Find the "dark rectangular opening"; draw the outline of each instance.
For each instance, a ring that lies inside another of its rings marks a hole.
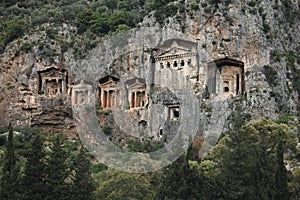
[[[170,62],[167,62],[167,66],[169,69],[171,65]]]
[[[133,91],[131,101],[131,108],[134,108],[135,106],[135,93]]]
[[[240,76],[241,75],[237,74],[236,81],[236,94],[238,95],[239,94],[240,86]]]

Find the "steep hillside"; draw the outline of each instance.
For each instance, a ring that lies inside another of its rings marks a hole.
[[[300,30],[300,2],[295,0],[79,0],[1,0],[0,6],[0,199],[210,199],[288,199],[295,200],[300,198]],[[83,146],[88,150],[90,157],[85,152]],[[10,130],[6,129],[11,122]]]
[[[71,109],[73,85],[79,83],[83,76],[88,74],[96,93],[97,106],[102,107],[97,84],[100,79],[108,75],[128,79],[138,77],[146,79],[147,70],[151,65],[152,50],[161,45],[169,39],[177,38],[195,43],[198,57],[196,70],[187,72],[203,113],[200,124],[207,124],[200,135],[215,127],[217,132],[225,130],[228,124],[228,117],[237,104],[241,104],[254,119],[266,116],[275,119],[283,115],[297,115],[299,111],[299,61],[299,2],[286,0],[240,1],[160,1],[156,0],[142,1],[133,0],[123,1],[104,1],[3,1],[1,5],[1,72],[0,79],[1,101],[1,122],[4,126],[9,121],[13,121],[19,126],[30,125],[61,130],[70,130],[74,127]],[[232,99],[225,95],[227,81],[210,87],[209,62],[227,58],[243,63],[243,83],[236,88],[239,97]],[[52,70],[65,74],[65,89],[59,93],[58,97],[49,97],[42,88],[41,75]],[[122,36],[126,44],[127,52],[118,53],[114,48],[117,35],[133,28],[135,28]],[[222,123],[216,126],[219,116],[223,116]],[[129,106],[124,103],[119,103],[124,107]],[[116,61],[121,58],[121,65]],[[143,45],[139,39],[143,37]]]

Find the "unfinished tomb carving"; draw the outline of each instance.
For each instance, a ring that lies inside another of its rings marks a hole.
[[[208,63],[207,70],[207,87],[210,94],[222,95],[229,98],[230,97],[234,97],[239,95],[243,93],[245,89],[244,65],[244,63],[240,61],[234,59],[226,58],[222,58],[224,59],[219,59],[212,62]]]
[[[75,83],[72,89],[72,105],[82,105],[90,103],[91,101],[92,96],[93,92],[93,88],[92,84],[88,83],[84,82],[86,81],[81,80],[79,84],[77,81],[77,84]]]
[[[39,94],[41,94],[51,97],[57,96],[62,94],[66,94],[67,90],[68,78],[68,74],[66,70],[61,70],[54,68],[50,68],[43,71],[39,71],[38,73],[39,77]]]
[[[119,87],[119,79],[115,77],[111,76],[107,76],[99,80],[98,87],[99,90],[100,104],[104,110],[105,109],[116,108],[118,105],[118,100],[120,88]]]
[[[146,91],[146,84],[145,79],[139,78],[135,78],[126,81],[126,86],[128,93],[128,100],[130,107],[130,108],[134,108],[143,107],[145,106],[147,100]]]

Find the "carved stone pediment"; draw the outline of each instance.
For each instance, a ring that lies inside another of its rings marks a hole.
[[[161,46],[157,47],[157,55],[155,58],[156,61],[161,60],[169,60],[186,57],[195,56],[196,56],[197,52],[197,43],[196,43],[189,41],[178,39],[169,39],[171,40],[166,40]]]
[[[102,88],[116,88],[118,84],[119,79],[115,77],[111,76],[106,76],[108,77],[105,77],[101,79],[100,79],[99,83],[99,87]]]
[[[76,91],[85,91],[87,90],[92,91],[92,87],[93,89],[92,85],[86,83],[82,80],[81,79],[80,83],[73,86],[73,90]]]
[[[144,79],[138,78],[134,78],[136,79],[133,79],[126,81],[126,83],[128,87],[128,89],[144,89],[146,88],[146,84]]]
[[[103,88],[112,88],[116,87],[117,83],[116,85],[116,82],[112,81],[108,82],[107,82],[103,84],[100,84],[100,87]]]
[[[184,54],[194,52],[196,51],[193,51],[190,49],[183,48],[179,47],[174,47],[172,48],[167,50],[163,52],[159,55],[159,57],[164,56],[169,56],[173,55]]]
[[[62,72],[57,69],[54,68],[50,69],[50,71],[45,71],[40,73],[44,76],[53,77],[61,77],[62,74],[63,76],[63,72]]]
[[[238,60],[237,60],[230,58],[222,58],[220,59],[219,59],[209,63],[208,64],[209,67],[214,66],[219,67],[217,68],[221,68],[225,66],[233,66],[242,68],[244,67],[244,63]]]
[[[170,49],[176,47],[178,47],[188,49],[197,49],[197,43],[190,41],[181,39],[173,38],[174,39],[169,39],[165,41],[164,42],[164,43],[156,48],[161,49]]]
[[[134,90],[145,89],[145,85],[144,84],[136,83],[136,84],[129,86],[130,91],[131,90]]]

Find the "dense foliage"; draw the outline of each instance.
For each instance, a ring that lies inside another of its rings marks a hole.
[[[128,30],[141,22],[145,15],[149,14],[153,10],[158,9],[157,12],[161,14],[162,9],[165,9],[168,3],[175,1],[173,0],[166,0],[162,1],[156,0],[98,0],[94,1],[90,0],[68,0],[46,1],[26,0],[28,1],[3,1],[0,4],[0,51],[3,51],[6,45],[19,37],[25,33],[38,28],[40,29],[43,24],[52,24],[51,29],[53,30],[47,33],[50,37],[55,35],[55,27],[59,27],[64,23],[74,26],[77,30],[77,34],[85,34],[90,37],[102,36],[109,33],[114,34]],[[172,10],[176,11],[177,7]]]
[[[12,130],[10,132],[6,148],[5,155],[1,159],[1,177],[0,198],[7,200],[12,199],[16,200],[20,199],[24,200],[61,199],[83,199],[93,199],[94,183],[92,179],[90,171],[91,165],[91,160],[84,150],[77,150],[78,144],[68,142],[63,135],[49,136],[38,133],[33,134],[29,141],[25,141],[23,136],[21,140],[16,136],[13,138]],[[33,128],[32,133],[37,132]],[[78,194],[75,198],[73,194]],[[28,131],[28,127],[24,131]]]
[[[20,186],[20,179],[18,176],[18,171],[19,169],[16,164],[16,156],[14,151],[13,136],[13,130],[11,126],[9,129],[7,148],[3,163],[3,172],[0,181],[0,199],[5,199],[9,200],[11,199],[15,199],[19,197],[19,193],[18,189]]]
[[[231,17],[227,14],[229,4],[235,2],[232,0],[213,0],[205,1],[193,0],[189,1],[183,0],[89,0],[72,0],[38,1],[34,0],[12,1],[0,1],[0,52],[3,52],[8,44],[24,35],[26,33],[45,31],[48,38],[54,39],[60,44],[62,52],[66,52],[70,48],[74,49],[76,55],[81,57],[83,53],[78,48],[79,46],[87,50],[91,49],[95,47],[100,38],[108,34],[117,34],[128,30],[134,27],[138,27],[138,23],[143,21],[144,17],[148,15],[153,15],[161,26],[164,22],[168,21],[168,17],[173,17],[181,26],[183,33],[188,25],[184,23],[187,16],[194,18],[197,11],[202,10],[207,16],[211,15],[218,10],[220,4],[223,4],[223,13],[227,21],[232,21]],[[283,0],[281,8],[277,0],[272,3],[275,9],[280,9],[284,14],[284,18],[276,19],[285,24],[293,24],[300,16],[292,1],[288,0]],[[263,30],[269,39],[273,38],[272,28],[267,21],[263,6],[257,1],[249,1],[243,8],[243,13],[247,8],[251,14],[261,14],[263,21]],[[64,39],[57,29],[65,27],[64,26],[72,27],[71,41]],[[21,47],[16,53],[23,51],[27,52],[32,50],[32,44],[28,43]],[[55,56],[58,52],[45,52],[47,57]],[[44,44],[39,44],[39,49],[41,53],[44,48]]]
[[[246,115],[234,114],[232,118],[233,122],[229,131],[224,133],[209,155],[201,159],[195,159],[195,148],[199,149],[199,140],[196,145],[192,145],[188,153],[183,155],[171,165],[161,170],[146,174],[129,174],[112,170],[98,163],[92,164],[92,159],[81,146],[79,141],[70,141],[63,135],[52,135],[39,133],[36,129],[32,129],[32,135],[29,127],[25,128],[23,132],[32,137],[14,137],[11,130],[5,147],[1,146],[5,153],[1,158],[1,184],[0,193],[1,199],[121,199],[197,199],[201,200],[224,199],[288,199],[295,200],[300,198],[299,193],[299,167],[288,171],[285,166],[287,162],[295,164],[300,161],[300,150],[296,148],[298,139],[294,131],[295,123],[294,116],[282,117],[275,122],[268,119],[247,122],[250,118]],[[141,151],[136,146],[132,151]]]

